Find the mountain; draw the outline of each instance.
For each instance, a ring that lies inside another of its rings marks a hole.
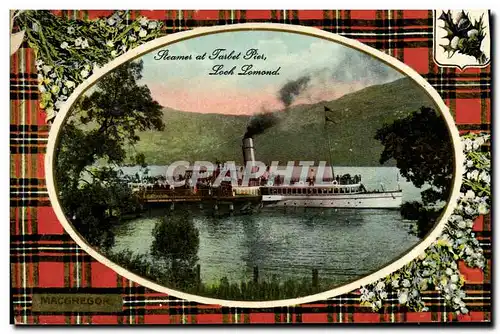
[[[329,145],[333,164],[339,166],[380,166],[379,157],[383,147],[374,137],[376,130],[382,127],[384,123],[390,123],[399,118],[403,118],[423,106],[434,106],[432,100],[421,87],[408,78],[404,78],[385,84],[371,86],[347,95],[335,100],[306,105],[299,105],[277,113],[280,122],[265,133],[255,137],[256,159],[268,163],[274,160],[284,161],[295,160],[330,161],[327,148]],[[234,161],[238,164],[242,163],[241,142],[250,116],[243,116],[186,112],[165,108],[164,113],[165,130],[161,132],[148,131],[140,134],[141,140],[136,146],[136,150],[144,153],[149,164],[164,165],[176,160]],[[328,122],[325,128],[324,106],[332,110],[327,116],[337,123]]]

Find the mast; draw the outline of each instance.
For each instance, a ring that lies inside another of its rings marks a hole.
[[[325,120],[324,127],[324,131],[326,135],[327,139],[327,146],[329,163],[332,175],[332,179],[334,179],[333,164],[332,166],[333,161],[331,151],[331,140],[329,134],[327,130],[327,122],[329,122],[336,123],[336,122],[332,120],[327,116],[327,112],[332,110],[325,106],[324,107],[324,122]]]

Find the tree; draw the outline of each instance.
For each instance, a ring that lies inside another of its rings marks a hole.
[[[122,172],[117,168],[126,158],[126,147],[132,146],[140,140],[138,132],[150,129],[155,130],[164,130],[161,107],[153,98],[147,86],[138,85],[137,81],[141,78],[142,61],[136,61],[122,65],[101,79],[90,94],[82,97],[73,107],[71,116],[60,132],[60,140],[56,154],[56,181],[60,201],[65,212],[75,227],[91,244],[101,247],[109,247],[112,243],[111,223],[120,220],[123,214],[135,210],[139,207],[139,203],[127,185],[127,181]],[[135,158],[138,164],[144,165],[144,155],[138,153]]]
[[[198,259],[197,255],[199,247],[199,231],[194,225],[193,219],[187,210],[180,209],[174,213],[161,218],[156,224],[153,233],[154,238],[151,250],[153,256],[163,260],[170,273],[170,280],[172,285],[178,288],[184,288],[194,283],[196,278],[194,267]]]
[[[442,209],[442,205],[447,199],[451,185],[453,173],[453,148],[447,126],[444,120],[433,108],[423,107],[405,118],[396,120],[391,124],[386,124],[376,132],[375,138],[385,146],[380,158],[380,163],[383,164],[391,159],[395,159],[398,168],[402,176],[413,183],[418,189],[425,185],[430,187],[421,193],[423,203],[404,203],[401,212],[405,218],[417,217],[419,226],[418,233],[421,236],[425,235],[434,224]]]

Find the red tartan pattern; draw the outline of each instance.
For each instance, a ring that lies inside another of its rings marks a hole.
[[[85,253],[64,231],[50,206],[44,176],[44,160],[49,128],[45,121],[45,114],[39,107],[34,54],[25,42],[11,58],[10,66],[11,124],[10,128],[11,174],[10,190],[11,280],[11,321],[20,324],[146,324],[297,323],[382,323],[491,322],[491,255],[492,245],[490,216],[478,217],[474,229],[484,251],[488,264],[484,272],[461,265],[460,269],[466,278],[465,289],[470,314],[458,316],[446,307],[439,294],[434,291],[424,293],[424,298],[431,311],[421,313],[411,312],[398,304],[396,296],[390,296],[379,312],[372,312],[370,308],[360,306],[355,293],[350,293],[327,300],[295,306],[263,309],[250,309],[205,305],[183,300],[150,290],[120,276]],[[248,10],[199,10],[155,10],[130,13],[132,18],[141,15],[164,22],[164,33],[169,34],[198,27],[253,22],[269,22],[311,26],[357,40],[389,54],[415,69],[436,89],[450,109],[461,133],[471,131],[490,131],[491,105],[491,67],[459,69],[438,67],[432,58],[433,36],[433,11],[397,10]],[[44,314],[31,312],[32,293],[73,291],[95,293],[121,293],[124,299],[123,312],[94,314],[72,313]],[[112,11],[53,11],[58,15],[64,15],[75,19],[94,18],[109,15]],[[457,84],[465,80],[475,85],[461,86]]]

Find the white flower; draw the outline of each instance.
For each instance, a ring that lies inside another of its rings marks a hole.
[[[82,42],[81,47],[84,49],[90,46],[89,45],[89,44],[87,39],[84,39]]]
[[[116,20],[112,17],[108,18],[107,21],[108,25],[113,26],[116,22]]]
[[[55,110],[51,107],[50,107],[46,109],[45,110],[47,114],[47,118],[49,119],[52,119],[56,114]]]
[[[43,65],[43,60],[37,60],[35,63],[36,66],[40,66]]]
[[[479,137],[477,137],[475,141],[476,141],[476,142],[479,146],[483,145],[486,141],[485,137],[481,136]]]
[[[385,299],[386,299],[388,295],[386,291],[382,291],[380,294],[380,298]]]
[[[489,184],[491,180],[490,179],[490,175],[486,171],[482,171],[479,176],[479,179],[483,181],[488,184]]]
[[[35,22],[33,22],[32,26],[32,30],[36,32],[40,31],[39,30],[39,25]]]
[[[52,70],[52,66],[44,65],[42,67],[42,71],[46,74],[50,72]]]
[[[127,50],[127,45],[123,45],[119,48],[124,52]]]
[[[399,287],[399,280],[393,280],[391,283],[392,287],[397,288]]]
[[[456,274],[452,275],[451,276],[451,282],[455,283],[458,282],[459,278],[460,277]]]
[[[64,82],[65,86],[69,88],[75,87],[75,83],[72,81],[68,80]]]
[[[482,203],[480,204],[479,204],[477,209],[479,214],[482,215],[484,215],[488,213],[488,211],[489,211],[487,206],[486,203]]]
[[[44,85],[40,84],[38,86],[40,92],[42,93],[46,92],[46,89]]]
[[[383,281],[379,281],[381,282],[378,282],[376,286],[376,290],[378,290],[379,291],[384,289],[385,287],[385,283]]]
[[[61,43],[60,47],[63,49],[67,49],[69,46],[70,45],[66,42],[62,42],[64,43]]]
[[[67,28],[67,33],[71,35],[71,34],[75,33],[75,28],[70,26],[70,27]]]
[[[468,138],[464,140],[463,141],[462,143],[464,151],[470,151],[472,148],[472,141]],[[456,35],[455,38],[457,38]]]
[[[466,222],[462,220],[462,221],[459,222],[458,225],[459,228],[463,229],[467,227]]]
[[[81,45],[83,40],[81,39],[83,38],[79,37],[74,40],[75,46],[79,46]]]
[[[410,287],[410,285],[411,285],[409,280],[408,279],[404,279],[402,283],[403,287]]]
[[[61,108],[64,103],[64,101],[59,100],[57,101],[56,101],[55,105],[56,109],[61,109]]]
[[[88,71],[84,69],[85,70],[82,70],[80,74],[81,74],[82,78],[86,78],[89,74],[89,73]]]
[[[144,37],[147,35],[147,31],[145,29],[141,29],[139,32],[139,37],[143,38]]]
[[[453,270],[451,268],[447,268],[446,271],[445,271],[448,276],[452,275],[453,274]]]
[[[143,26],[147,25],[148,23],[148,19],[145,17],[141,17],[139,20],[140,24]]]
[[[465,195],[465,198],[472,199],[475,197],[475,194],[473,190],[468,190]]]
[[[406,304],[408,297],[408,293],[405,291],[404,291],[399,294],[398,299],[399,303],[404,305],[405,304]]]
[[[51,90],[52,93],[57,94],[59,92],[60,88],[60,87],[56,85],[52,85]]]
[[[474,216],[476,212],[476,210],[470,206],[467,206],[465,207],[464,208],[465,215],[466,214],[470,216]]]
[[[158,25],[157,22],[153,21],[150,21],[148,25],[148,29],[155,29],[157,26]]]
[[[465,250],[464,249],[466,255],[472,255],[474,252],[472,248],[470,247],[466,247]]]
[[[374,302],[375,306],[377,309],[381,307],[382,306],[382,302],[379,300],[378,299],[375,303]]]
[[[466,166],[469,168],[473,167],[474,163],[472,160],[467,160]]]
[[[106,43],[107,46],[110,47],[114,47],[114,42],[110,40],[109,39]]]
[[[453,38],[450,43],[450,46],[454,49],[456,49],[458,45],[459,39],[459,38],[460,37],[457,36],[453,37]]]
[[[134,35],[130,35],[129,38],[130,41],[136,41],[136,37]]]

